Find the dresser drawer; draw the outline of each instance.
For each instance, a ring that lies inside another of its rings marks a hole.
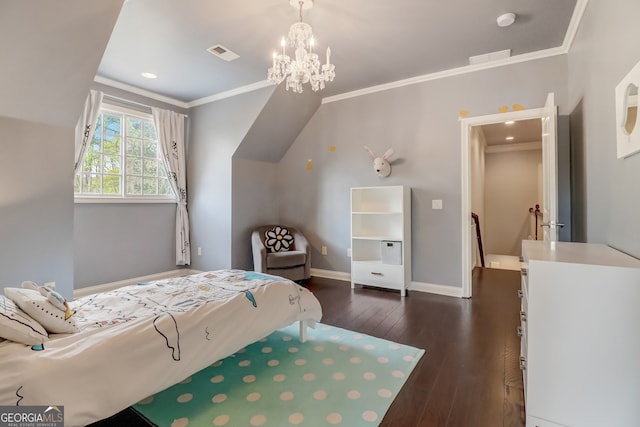
[[[352,265],[352,280],[354,283],[377,286],[382,286],[394,289],[402,289],[404,278],[404,269],[402,265],[397,265],[385,264],[378,262],[354,262]]]

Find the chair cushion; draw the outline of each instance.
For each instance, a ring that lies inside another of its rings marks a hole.
[[[269,253],[266,258],[267,262],[267,268],[287,268],[302,265],[304,265],[306,261],[306,253],[301,251],[290,251],[284,252]]]
[[[293,236],[289,232],[286,228],[280,226],[276,226],[271,229],[265,232],[265,245],[270,252],[275,253],[283,251],[289,251],[292,247],[294,240]]]

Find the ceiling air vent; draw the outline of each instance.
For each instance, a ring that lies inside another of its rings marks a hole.
[[[207,51],[224,60],[228,62],[232,61],[238,58],[240,56],[223,46],[218,44],[207,49]]]

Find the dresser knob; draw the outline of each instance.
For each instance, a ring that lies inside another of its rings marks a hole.
[[[520,359],[520,369],[522,370],[526,370],[526,358],[523,356],[521,356]]]
[[[527,320],[527,313],[523,311],[520,311],[520,318],[522,322],[523,320],[523,322]]]
[[[517,290],[517,294],[518,298],[522,299],[524,296],[524,292],[521,290]]]
[[[520,326],[518,326],[517,329],[517,335],[520,337],[522,337],[524,334],[523,328]]]

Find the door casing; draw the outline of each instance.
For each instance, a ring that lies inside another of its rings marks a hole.
[[[472,237],[470,232],[471,218],[470,152],[470,145],[471,129],[475,126],[479,126],[504,122],[512,120],[516,121],[534,119],[538,119],[543,120],[547,111],[544,107],[543,108],[529,109],[461,119],[461,147],[462,175],[461,183],[462,187],[461,192],[461,205],[462,267],[462,298],[470,298],[472,295],[472,270],[470,266],[472,257]],[[553,138],[551,149],[557,150],[557,138]],[[552,179],[557,179],[557,173],[554,173]],[[557,189],[557,181],[549,184],[554,185]],[[546,161],[543,156],[543,163]],[[554,163],[553,168],[557,167]]]

